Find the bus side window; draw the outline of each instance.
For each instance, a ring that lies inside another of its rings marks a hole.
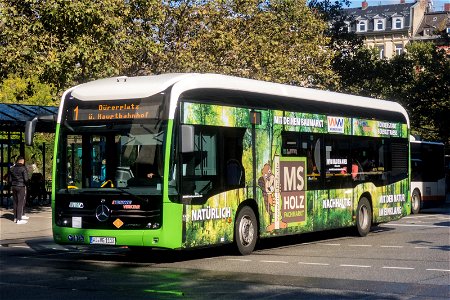
[[[321,163],[322,161],[321,157],[322,155],[321,144],[322,146],[322,139],[320,136],[308,134],[304,134],[302,137],[302,147],[305,154],[307,158],[307,184],[309,190],[320,189],[322,186],[322,176],[323,172]]]
[[[233,189],[245,186],[245,171],[242,163],[243,149],[243,141],[247,128],[229,128],[225,127],[221,129],[222,132],[219,153],[218,157],[222,158],[221,161],[224,171],[222,175],[224,186],[224,190]]]
[[[350,157],[350,142],[351,138],[347,136],[330,135],[325,138],[325,161],[326,183],[326,188],[347,188],[352,186],[352,174],[355,171],[352,167],[352,161]]]
[[[358,172],[354,182],[357,184],[363,181],[368,181],[372,182],[376,185],[388,184],[391,179],[391,156],[390,143],[388,139],[379,139],[371,137],[353,137],[352,144],[352,159],[358,166]]]
[[[307,160],[306,165],[307,180],[308,180],[307,186],[308,190],[315,190],[321,188],[321,179],[323,171],[321,165],[321,135],[304,133],[290,132],[282,132],[282,152],[283,156],[306,157]]]
[[[188,195],[203,195],[210,194],[213,190],[217,189],[218,180],[217,179],[218,174],[217,169],[217,134],[210,128],[208,131],[197,126],[195,134],[195,147],[193,153],[187,153],[183,154],[182,179],[183,184],[182,189],[183,194]]]

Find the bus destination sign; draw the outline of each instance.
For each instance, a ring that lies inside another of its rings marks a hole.
[[[94,106],[84,107],[77,105],[70,111],[69,115],[73,121],[100,121],[132,119],[145,119],[157,117],[158,105],[143,105],[140,103],[121,103],[119,104],[98,104]]]

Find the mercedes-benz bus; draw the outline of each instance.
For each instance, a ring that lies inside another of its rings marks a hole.
[[[164,74],[152,76],[107,78],[75,86],[64,93],[58,115],[53,166],[52,197],[54,239],[57,243],[90,245],[99,244],[155,248],[182,249],[234,243],[241,254],[246,255],[252,252],[258,239],[348,227],[354,227],[361,236],[367,235],[372,225],[399,219],[410,212],[409,151],[409,120],[405,108],[394,102],[216,74]]]

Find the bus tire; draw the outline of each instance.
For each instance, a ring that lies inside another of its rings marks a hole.
[[[411,213],[414,214],[418,214],[420,210],[421,206],[421,197],[419,191],[416,189],[415,189],[412,194],[411,199]]]
[[[372,220],[372,211],[369,200],[367,198],[363,197],[359,200],[359,201],[357,209],[356,219],[356,223],[358,232],[358,234],[362,237],[366,236],[370,231]]]
[[[248,206],[244,206],[238,213],[236,218],[234,232],[234,236],[235,244],[239,253],[242,255],[249,255],[254,249],[256,244],[258,232],[257,229],[257,222],[255,214],[252,208]]]

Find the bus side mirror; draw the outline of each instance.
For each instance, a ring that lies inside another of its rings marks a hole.
[[[30,146],[33,144],[33,140],[35,131],[36,124],[38,120],[37,116],[30,121],[26,121],[25,128],[25,141],[26,145]]]
[[[194,126],[190,125],[181,125],[181,152],[184,153],[189,153],[194,152]]]

